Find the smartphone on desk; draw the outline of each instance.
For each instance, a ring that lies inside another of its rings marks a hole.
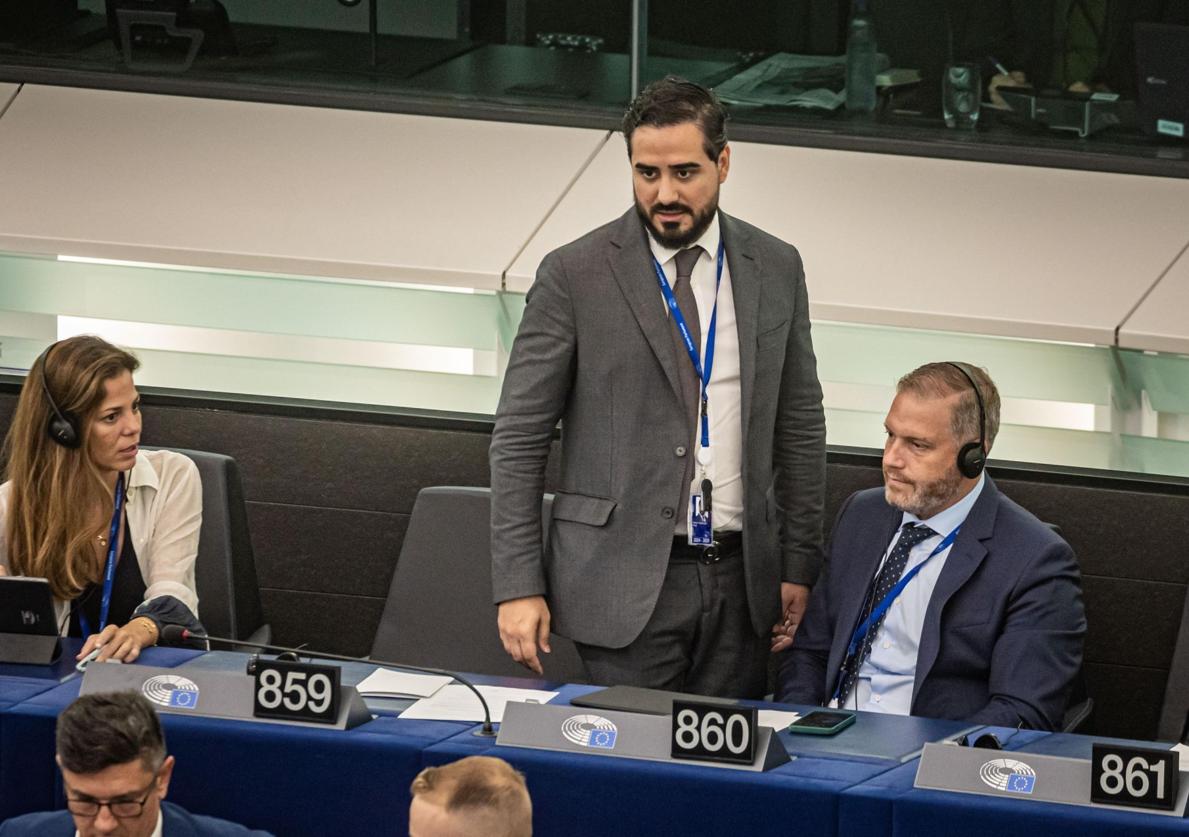
[[[793,722],[787,727],[787,731],[791,733],[822,735],[834,735],[854,723],[856,719],[856,713],[832,711],[814,711]]]

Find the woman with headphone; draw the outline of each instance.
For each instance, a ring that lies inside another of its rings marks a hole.
[[[7,482],[0,486],[0,574],[46,578],[57,601],[61,633],[85,638],[79,659],[98,649],[98,660],[134,661],[144,647],[155,645],[165,624],[179,624],[200,633],[194,569],[201,521],[201,482],[194,462],[172,451],[140,451],[141,404],[131,376],[140,364],[134,356],[94,336],[80,336],[54,343],[35,361],[24,383],[4,446]]]

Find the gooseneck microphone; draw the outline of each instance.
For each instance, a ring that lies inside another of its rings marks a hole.
[[[161,643],[168,645],[176,645],[190,640],[222,643],[227,645],[248,647],[281,654],[286,654],[338,661],[371,664],[392,669],[450,677],[471,690],[478,699],[483,709],[484,719],[481,729],[475,734],[490,737],[496,734],[493,726],[489,707],[484,697],[474,684],[456,672],[433,668],[416,666],[365,658],[340,655],[317,651],[265,644],[203,634],[194,633],[180,625],[170,624],[163,627],[161,633]]]

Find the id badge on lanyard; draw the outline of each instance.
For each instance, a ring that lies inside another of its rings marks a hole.
[[[714,545],[712,514],[712,484],[707,471],[712,459],[709,432],[708,387],[712,374],[716,333],[718,291],[721,283],[725,251],[723,243],[720,239],[716,260],[715,302],[705,343],[705,364],[703,364],[673,292],[658,261],[654,258],[654,267],[660,288],[701,384],[701,413],[699,441],[696,451],[697,468],[690,487],[687,520],[687,536],[689,545],[710,547]]]

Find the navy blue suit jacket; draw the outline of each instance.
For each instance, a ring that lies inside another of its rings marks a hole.
[[[267,832],[248,829],[244,826],[209,817],[193,815],[177,805],[162,801],[163,837],[272,837]],[[68,811],[57,811],[30,814],[8,820],[0,825],[0,837],[73,837],[76,831],[73,819]]]
[[[1070,687],[1081,666],[1085,622],[1078,568],[1072,548],[1046,525],[998,491],[989,476],[946,559],[928,606],[919,645],[911,714],[1015,727],[1059,730]],[[881,487],[856,493],[844,503],[835,525],[825,570],[815,589],[792,647],[782,655],[777,693],[779,701],[820,705],[832,696],[849,641],[880,560],[902,520],[902,512],[887,504]]]

